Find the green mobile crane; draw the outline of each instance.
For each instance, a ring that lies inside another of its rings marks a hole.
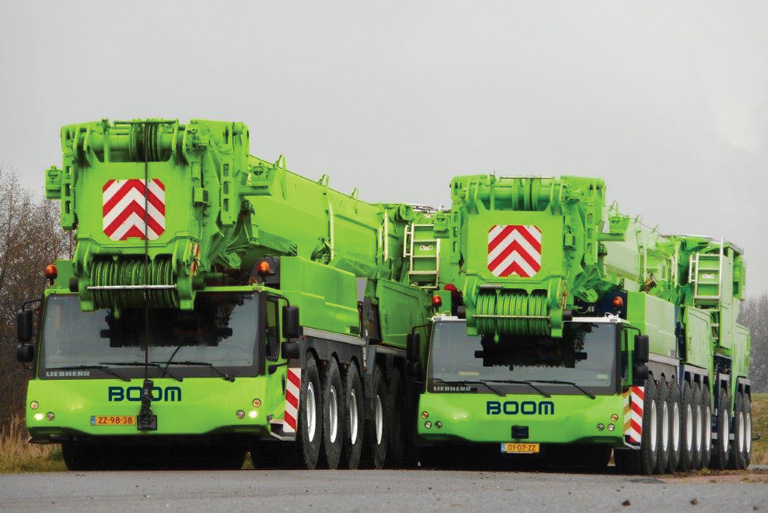
[[[326,176],[317,183],[287,171],[283,157],[273,164],[249,155],[249,130],[244,124],[197,120],[184,124],[164,119],[110,123],[106,121],[64,126],[60,132],[64,166],[46,170],[46,197],[61,201],[61,225],[76,235],[74,256],[46,269],[50,283],[41,300],[36,333],[32,301],[19,312],[19,361],[32,364],[34,375],[28,387],[27,426],[33,442],[61,444],[68,469],[85,469],[128,465],[136,453],[160,463],[239,468],[248,450],[259,467],[268,457],[281,459],[296,453],[304,467],[356,468],[366,452],[373,466],[380,467],[403,448],[402,410],[406,335],[428,320],[429,297],[419,288],[408,285],[402,254],[405,226],[414,217],[410,206],[371,204],[329,188]]]
[[[433,317],[431,339],[421,346],[424,385],[419,399],[418,435],[423,445],[448,452],[458,443],[495,445],[503,453],[544,453],[579,464],[605,466],[613,450],[617,466],[623,471],[648,474],[700,468],[745,468],[750,462],[752,440],[749,365],[750,340],[748,331],[736,323],[746,279],[742,251],[730,242],[699,236],[663,235],[605,205],[605,185],[601,180],[573,177],[549,178],[498,178],[494,176],[460,176],[451,182],[452,207],[450,211],[422,211],[407,229],[405,253],[412,282],[434,293],[435,304],[442,304],[441,315]]]

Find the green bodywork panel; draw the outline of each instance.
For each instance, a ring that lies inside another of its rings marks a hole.
[[[546,398],[539,395],[517,394],[507,394],[504,398],[494,394],[472,393],[427,393],[420,395],[418,412],[427,412],[431,428],[426,428],[425,419],[418,417],[418,436],[426,444],[454,441],[485,443],[520,441],[511,438],[511,425],[524,425],[529,427],[529,438],[521,441],[533,443],[605,443],[619,446],[623,444],[623,429],[621,424],[623,405],[621,396],[599,396],[595,401],[585,396],[554,396]],[[619,422],[613,422],[610,417],[615,414],[619,416]],[[488,413],[497,411],[494,403],[499,403],[499,413]],[[611,424],[615,425],[612,432],[606,428]],[[598,430],[598,424],[603,424],[604,430]],[[437,422],[442,424],[441,429],[436,427]]]
[[[158,418],[157,431],[137,432],[136,426],[95,426],[91,424],[91,416],[135,416],[139,411],[142,379],[133,379],[130,383],[115,379],[43,380],[36,379],[29,382],[28,402],[38,401],[39,410],[27,409],[26,423],[31,436],[36,437],[82,434],[100,436],[128,436],[201,435],[247,433],[259,436],[269,436],[268,415],[283,418],[285,401],[279,375],[270,377],[238,378],[233,382],[210,378],[185,378],[182,383],[171,379],[154,379],[158,399],[151,405]],[[124,390],[123,400],[117,401],[120,395],[114,393],[110,401],[110,388]],[[263,402],[259,408],[253,408],[252,400],[258,398]],[[247,413],[242,420],[237,419],[236,413],[240,409]],[[55,413],[54,421],[49,421],[44,415],[49,412]],[[35,417],[42,413],[42,418]]]
[[[285,257],[280,260],[280,290],[290,301],[292,305],[300,308],[302,325],[333,332],[358,335],[355,331],[359,328],[356,287],[356,277],[351,273],[317,263],[298,257]]]
[[[677,358],[677,343],[675,333],[675,305],[666,301],[642,292],[629,292],[627,300],[627,319],[632,326],[639,328],[640,332],[649,336],[651,353],[673,358]]]
[[[709,312],[692,307],[689,307],[685,309],[685,317],[683,321],[686,328],[685,334],[686,356],[686,362],[705,369],[711,370],[712,364],[711,318]]]

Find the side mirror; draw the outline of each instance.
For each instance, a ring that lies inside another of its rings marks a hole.
[[[284,342],[281,346],[282,357],[287,360],[292,359],[296,359],[300,358],[300,347],[298,342]]]
[[[414,362],[418,361],[420,356],[420,335],[416,333],[411,333],[406,336],[407,346],[406,352],[408,360]]]
[[[17,337],[20,342],[31,342],[33,335],[32,333],[33,329],[33,314],[32,310],[22,310],[17,313]]]
[[[283,338],[290,339],[298,338],[301,334],[299,318],[299,307],[293,306],[284,306],[282,310],[283,318],[282,326]]]
[[[22,344],[17,347],[17,361],[20,363],[31,363],[34,359],[34,346],[30,344]]]
[[[633,371],[633,379],[637,381],[643,381],[647,380],[650,374],[649,367],[646,365],[635,365]]]
[[[649,349],[649,337],[646,335],[636,335],[634,343],[634,359],[636,364],[642,365],[648,362],[650,354]]]

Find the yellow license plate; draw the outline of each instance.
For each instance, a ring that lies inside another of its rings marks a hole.
[[[136,426],[136,416],[131,416],[119,415],[117,416],[91,416],[91,425],[96,426]]]
[[[538,454],[540,451],[540,443],[501,443],[501,450],[503,453],[516,454]]]

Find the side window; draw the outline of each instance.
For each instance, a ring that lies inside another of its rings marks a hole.
[[[621,332],[621,344],[620,348],[621,352],[621,377],[622,381],[626,381],[628,376],[629,360],[629,330],[623,329]]]
[[[279,306],[276,298],[271,298],[266,301],[266,318],[265,341],[264,341],[267,358],[270,360],[277,360],[279,355]]]

